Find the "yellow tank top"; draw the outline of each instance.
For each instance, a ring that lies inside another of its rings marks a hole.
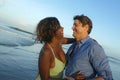
[[[64,63],[55,57],[54,51],[53,51],[52,47],[48,44],[51,49],[54,56],[55,62],[55,66],[54,67],[50,69],[50,77],[57,78],[62,78],[63,74],[64,66],[65,68],[65,63]],[[41,80],[40,77],[40,75],[39,75],[36,80]]]

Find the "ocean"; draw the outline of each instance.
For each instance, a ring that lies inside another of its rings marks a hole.
[[[42,46],[42,44],[36,43],[34,41],[34,35],[33,35],[29,33],[12,27],[1,24],[0,25],[0,80],[35,80],[38,70],[38,60],[39,52]],[[107,53],[107,55],[109,59],[111,68],[113,75],[114,80],[120,80],[120,60],[119,58],[115,56],[111,56],[111,53]],[[63,45],[63,48],[65,52],[66,52],[70,45]]]

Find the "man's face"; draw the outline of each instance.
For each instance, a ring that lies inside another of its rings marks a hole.
[[[75,37],[77,39],[81,38],[85,31],[85,29],[82,24],[79,20],[74,20],[74,23],[72,28],[73,32],[73,37]]]

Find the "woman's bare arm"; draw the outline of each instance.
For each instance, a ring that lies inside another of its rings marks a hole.
[[[61,41],[62,44],[70,44],[76,41],[74,38],[63,38]]]

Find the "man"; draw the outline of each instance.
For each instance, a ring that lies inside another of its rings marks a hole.
[[[86,80],[84,79],[91,80],[113,80],[112,78],[112,74],[108,61],[107,56],[106,56],[104,51],[102,47],[94,40],[89,37],[90,31],[91,33],[92,25],[92,21],[86,16],[82,15],[78,15],[74,17],[74,23],[72,28],[73,30],[73,35],[76,40],[76,42],[74,42],[68,50],[67,55],[66,53],[68,60],[68,61],[65,74],[67,75],[65,76],[70,76],[75,77],[76,73],[76,72],[80,71],[79,73],[81,76],[81,74],[87,77],[83,79],[79,79],[80,80]],[[78,77],[80,78],[80,76]]]

